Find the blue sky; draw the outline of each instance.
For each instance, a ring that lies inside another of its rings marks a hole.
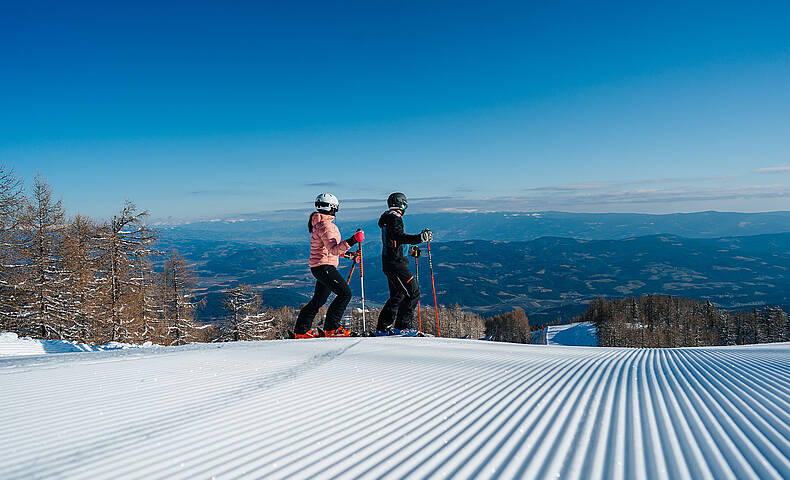
[[[790,7],[787,2],[658,2],[648,6],[630,2],[249,2],[30,2],[0,6],[0,159],[30,182],[36,171],[47,177],[70,210],[104,218],[129,198],[158,218],[200,218],[285,209],[309,209],[317,192],[333,191],[346,208],[379,205],[390,191],[406,191],[416,210],[456,209],[669,212],[715,209],[747,211],[790,210]]]

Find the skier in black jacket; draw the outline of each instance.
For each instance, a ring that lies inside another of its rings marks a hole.
[[[376,336],[398,335],[407,336],[415,336],[419,333],[411,327],[412,318],[419,298],[419,286],[410,270],[408,261],[404,254],[404,246],[427,242],[432,240],[432,233],[426,228],[419,234],[412,235],[404,233],[404,229],[402,217],[406,210],[408,203],[406,197],[402,192],[391,193],[387,201],[389,210],[381,215],[378,224],[382,232],[382,263],[383,271],[387,277],[390,295],[389,299],[385,304],[380,313],[376,330]]]

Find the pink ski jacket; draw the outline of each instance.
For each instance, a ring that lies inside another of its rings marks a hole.
[[[337,267],[339,263],[339,256],[345,253],[351,248],[346,241],[341,241],[341,236],[338,227],[333,223],[335,216],[315,212],[311,215],[310,222],[312,226],[309,266],[312,268],[321,265],[331,265]]]

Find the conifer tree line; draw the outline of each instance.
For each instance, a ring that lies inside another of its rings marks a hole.
[[[195,322],[195,311],[198,304],[194,291],[197,279],[193,268],[176,252],[166,253],[155,250],[156,232],[144,223],[148,213],[139,211],[133,203],[127,201],[120,211],[102,223],[79,214],[68,219],[62,202],[56,199],[51,186],[40,175],[34,178],[32,187],[28,193],[13,170],[0,163],[0,330],[36,338],[67,340],[95,344],[110,342],[140,343],[149,341],[160,345],[181,345],[196,341],[261,339],[272,333],[271,321],[262,310],[260,298],[244,285],[228,290],[226,299],[227,321],[218,328]]]
[[[81,214],[67,219],[62,201],[56,200],[51,186],[40,176],[35,177],[29,195],[11,169],[0,164],[0,316],[0,329],[38,338],[70,340],[89,343],[103,343],[109,341],[136,343],[147,341],[174,345],[186,343],[196,338],[198,330],[193,318],[194,300],[189,285],[194,274],[183,259],[174,253],[164,262],[163,271],[155,271],[153,261],[160,253],[153,250],[156,233],[145,225],[146,212],[139,212],[133,203],[127,202],[120,211],[102,224]]]
[[[598,327],[599,346],[634,347],[644,347],[648,348],[739,345],[790,341],[790,326],[787,315],[781,308],[773,307],[756,308],[750,311],[731,312],[717,309],[712,303],[669,296],[648,295],[638,298],[634,297],[608,300],[600,298],[591,302],[587,312],[575,321],[591,321]]]
[[[517,309],[512,311],[490,317],[485,320],[485,326],[488,338],[494,341],[498,341],[514,343],[531,343],[531,331],[527,315],[523,310]]]

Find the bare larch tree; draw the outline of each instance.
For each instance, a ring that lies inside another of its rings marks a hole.
[[[223,301],[223,306],[226,313],[225,322],[220,329],[219,341],[265,340],[264,339],[272,338],[274,317],[261,309],[261,297],[253,291],[249,285],[242,284],[225,292],[225,297]]]

